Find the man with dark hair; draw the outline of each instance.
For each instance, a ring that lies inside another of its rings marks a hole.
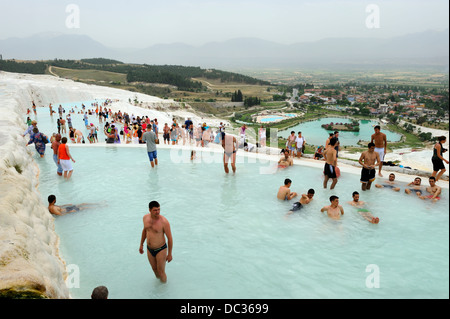
[[[221,137],[221,143],[224,150],[223,160],[225,173],[228,174],[229,172],[228,164],[231,159],[231,165],[233,173],[236,173],[236,157],[238,148],[237,147],[238,143],[236,137],[232,136],[234,135],[227,134],[224,132],[219,133]]]
[[[293,166],[293,160],[290,156],[290,151],[287,149],[283,149],[285,150],[282,150],[283,155],[279,161],[278,162],[278,168],[280,169],[284,169],[290,166]]]
[[[330,189],[334,189],[334,188],[337,183],[337,176],[336,172],[337,160],[337,156],[335,146],[337,142],[336,138],[332,137],[330,140],[328,148],[324,151],[323,155],[326,162],[324,168],[324,174],[325,176],[323,185],[325,189],[327,188],[327,184],[330,178],[333,180],[332,184],[330,188]]]
[[[147,239],[147,256],[153,271],[155,275],[161,282],[165,283],[167,280],[167,276],[165,272],[165,264],[172,261],[172,254],[173,240],[170,225],[167,219],[160,214],[160,204],[155,201],[149,202],[149,214],[145,215],[143,219],[144,228],[143,228],[139,250],[140,254],[144,254],[143,244]],[[167,238],[167,244],[166,241],[166,236]]]
[[[336,131],[334,133],[334,137],[336,140],[335,147],[334,147],[336,151],[336,158],[338,158],[339,150],[340,150],[339,133],[340,132]]]
[[[80,211],[82,210],[96,207],[98,205],[84,203],[77,205],[69,204],[61,206],[54,205],[56,204],[56,196],[54,195],[49,195],[48,198],[48,202],[49,204],[48,209],[51,214],[58,216],[66,215],[67,214]]]
[[[340,219],[340,216],[344,214],[344,210],[342,206],[340,205],[339,204],[339,197],[338,197],[334,195],[330,197],[330,203],[332,203],[328,206],[326,206],[321,209],[321,212],[327,212],[328,217],[329,217],[336,220]]]
[[[413,181],[406,186],[412,188],[407,188],[405,189],[405,193],[408,194],[415,193],[420,199],[421,197],[423,192],[421,184],[421,179],[420,177],[416,177]]]
[[[429,199],[435,201],[435,202],[441,198],[439,197],[442,191],[441,187],[437,186],[436,183],[436,179],[434,176],[430,176],[432,177],[429,177],[429,184],[430,186],[426,188],[427,192],[431,194],[430,195],[424,196],[423,199]]]
[[[42,133],[41,133],[37,127],[33,127],[31,135],[30,133],[30,139],[27,145],[27,146],[33,143],[35,144],[35,148],[41,158],[43,158],[45,154],[46,146],[46,140],[48,143],[48,138]]]
[[[375,187],[380,188],[389,188],[397,192],[401,191],[400,190],[400,188],[396,186],[395,181],[395,175],[394,173],[390,173],[389,177],[387,181],[385,181],[385,184],[376,184]]]
[[[299,210],[312,201],[315,194],[315,190],[313,189],[309,189],[307,193],[308,194],[302,194],[302,195],[299,201],[294,203],[292,208],[289,212],[288,215],[293,213],[294,212]]]
[[[284,185],[280,187],[277,196],[277,198],[281,200],[290,200],[298,195],[296,194],[298,193],[292,192],[290,191],[290,187],[292,183],[292,181],[291,180],[287,178],[284,182]]]
[[[152,126],[148,124],[147,128],[147,132],[142,135],[142,140],[147,146],[147,151],[151,166],[153,168],[158,165],[157,150],[156,144],[158,143],[158,137],[155,132],[152,131]]]
[[[93,291],[91,295],[91,299],[108,299],[109,292],[107,288],[108,287],[102,286],[97,286]]]
[[[374,127],[375,135],[374,133],[371,137],[371,143],[375,143],[375,150],[379,155],[380,160],[379,171],[379,176],[382,177],[384,176],[381,173],[382,168],[385,155],[387,151],[387,139],[385,134],[380,132],[381,128],[378,124],[377,126]]]
[[[379,154],[375,150],[375,144],[371,142],[368,145],[368,150],[362,153],[360,157],[359,162],[362,166],[361,176],[362,190],[370,190],[371,184],[375,180],[375,176],[376,172],[375,167],[378,163],[379,166],[380,161]]]
[[[347,202],[351,205],[358,208],[358,213],[365,219],[370,222],[374,224],[378,224],[379,222],[379,218],[372,215],[368,209],[362,208],[365,204],[365,202],[359,200],[360,195],[356,190],[352,195],[353,200],[351,202]]]

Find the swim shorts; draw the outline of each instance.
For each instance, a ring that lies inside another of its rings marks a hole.
[[[300,202],[295,202],[293,205],[292,209],[290,210],[294,212],[299,210],[304,207],[303,206]]]
[[[61,165],[62,164],[58,164],[57,156],[58,158],[57,154],[54,154],[53,157],[54,161],[57,166],[57,172],[59,173],[63,173],[63,169]]]
[[[421,191],[423,190],[411,188],[409,190],[414,193],[419,193],[421,196],[423,192]]]
[[[337,178],[336,173],[336,171],[333,165],[326,163],[325,162],[324,171],[324,175],[325,175],[332,179]]]
[[[64,160],[60,159],[60,164],[64,172],[69,171],[73,171],[73,169],[72,164],[70,160]]]
[[[154,152],[148,152],[148,157],[149,155],[150,162],[153,162],[154,159],[157,159],[157,151],[152,151]]]
[[[169,141],[170,141],[170,135],[168,133],[166,134],[167,133],[163,134],[163,138],[166,142],[166,140]]]
[[[67,206],[69,207],[65,207],[65,209],[66,213],[75,212],[81,211],[79,210],[81,209],[76,206]]]
[[[375,148],[375,152],[377,152],[378,153],[380,158],[380,162],[383,162],[384,161],[385,153],[384,148]]]
[[[374,169],[370,169],[362,168],[361,175],[361,179],[359,180],[363,183],[373,182],[375,179],[376,170]]]

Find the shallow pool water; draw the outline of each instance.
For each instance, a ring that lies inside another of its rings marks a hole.
[[[364,193],[360,190],[359,175],[347,173],[340,178],[335,190],[323,190],[321,169],[297,166],[270,174],[263,174],[276,164],[271,162],[254,162],[239,156],[237,175],[225,175],[219,157],[201,153],[197,163],[179,159],[189,154],[159,149],[160,166],[151,170],[145,148],[122,148],[110,147],[73,147],[71,151],[76,161],[72,180],[66,181],[56,175],[56,167],[49,155],[42,159],[33,154],[41,170],[39,189],[45,203],[49,194],[57,195],[57,204],[97,203],[101,207],[56,218],[56,230],[59,236],[62,257],[71,268],[75,265],[80,272],[79,286],[70,289],[73,298],[89,298],[93,288],[99,285],[108,286],[110,298],[163,299],[312,298],[449,298],[449,194],[446,188],[440,202],[433,204],[405,194],[383,189],[373,189]],[[154,276],[146,256],[138,253],[144,215],[148,213],[148,203],[154,199],[161,203],[161,213],[170,221],[174,240],[173,260],[166,268],[169,283],[161,284]],[[278,201],[275,195],[286,177],[293,180],[291,191],[305,193],[310,187],[316,190],[315,200],[298,213],[287,216],[292,203]],[[348,203],[354,190],[361,191],[361,200],[367,202],[371,212],[381,220],[378,225],[369,224]],[[320,213],[320,209],[329,203],[330,195],[338,195],[346,212],[340,221],[335,221]]]

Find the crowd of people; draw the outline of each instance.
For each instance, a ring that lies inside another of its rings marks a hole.
[[[95,110],[88,109],[83,105],[77,114],[82,114],[85,127],[88,133],[87,139],[90,144],[99,142],[99,130],[103,130],[106,144],[146,144],[148,156],[152,167],[158,166],[157,144],[161,133],[165,145],[188,145],[207,148],[209,143],[215,143],[222,146],[224,152],[223,157],[224,171],[228,174],[230,161],[233,173],[236,173],[236,156],[239,148],[249,151],[254,147],[246,139],[247,126],[243,124],[237,136],[225,132],[225,125],[221,122],[217,131],[205,123],[195,125],[189,117],[184,123],[179,123],[174,117],[171,124],[165,123],[160,130],[158,119],[151,119],[147,116],[137,116],[120,111],[114,112],[109,107],[110,100],[102,104],[92,104]],[[67,179],[71,178],[75,161],[71,154],[68,142],[77,143],[86,143],[85,137],[80,129],[74,128],[72,116],[76,111],[72,107],[67,114],[61,104],[55,112],[50,104],[50,115],[58,114],[57,131],[50,139],[37,128],[37,121],[27,118],[28,127],[22,136],[31,135],[27,145],[35,144],[36,150],[42,158],[45,154],[46,144],[51,143],[54,161],[57,167],[57,174]],[[152,200],[149,205],[149,213],[143,219],[143,228],[139,252],[144,253],[143,243],[147,240],[147,255],[155,276],[166,283],[165,263],[171,261],[173,241],[169,222],[160,213],[160,204]],[[363,192],[370,190],[378,169],[378,176],[383,178],[382,167],[387,148],[386,135],[380,131],[380,127],[376,126],[367,150],[362,152],[358,162],[361,166],[361,188]],[[443,146],[446,141],[446,137],[440,137],[434,148],[432,161],[433,165],[433,174],[429,178],[429,186],[423,189],[420,176],[405,187],[405,194],[415,194],[419,199],[439,201],[442,190],[437,184],[445,170],[443,154],[447,151]],[[324,146],[319,146],[314,153],[314,159],[324,161],[324,175],[323,188],[326,189],[331,179],[331,190],[336,187],[340,173],[338,162],[340,148],[339,131],[329,135]],[[295,158],[300,159],[305,153],[306,140],[302,133],[292,131],[282,152],[282,156],[278,163],[278,169],[285,170],[292,166]],[[291,191],[292,180],[286,179],[278,191],[277,198],[284,201],[291,201],[298,197],[288,214],[300,211],[313,201],[316,192],[312,187],[305,193],[300,195]],[[50,214],[63,215],[93,207],[88,204],[56,206],[56,197],[52,195],[48,198]],[[370,223],[378,224],[380,219],[374,216],[366,207],[366,203],[360,200],[360,194],[355,190],[348,204],[357,208],[357,212]],[[333,195],[329,198],[330,204],[322,207],[321,212],[333,219],[339,219],[344,213],[344,208],[339,203],[339,196]],[[374,186],[379,189],[386,188],[400,193],[401,186],[395,182],[395,174],[391,173],[386,181]],[[258,147],[266,147],[266,130],[262,125],[257,132],[259,139]],[[98,118],[98,125],[89,122],[89,115]],[[100,287],[103,296],[107,295],[107,287]],[[197,155],[191,151],[191,161]],[[33,110],[36,114],[36,107],[33,101]],[[31,112],[28,108],[27,115]]]
[[[376,178],[376,171],[378,167],[378,176],[383,177],[382,172],[382,168],[385,155],[387,151],[387,142],[386,135],[380,131],[380,126],[374,126],[375,133],[371,136],[371,140],[366,151],[362,152],[358,162],[362,166],[360,181],[362,191],[368,191]],[[432,159],[433,167],[433,172],[429,178],[429,186],[425,188],[421,185],[421,178],[417,177],[410,183],[405,186],[405,194],[415,194],[419,198],[423,200],[431,200],[436,203],[440,198],[442,190],[436,183],[445,171],[444,160],[448,165],[448,161],[442,157],[443,153],[447,151],[443,146],[446,141],[445,136],[441,136],[435,145]],[[340,171],[337,165],[338,161],[339,147],[339,132],[331,133],[325,144],[325,149],[321,145],[314,154],[314,159],[325,161],[323,172],[324,176],[323,188],[326,189],[330,178],[332,182],[330,189],[334,189],[340,176]],[[286,149],[282,150],[282,156],[278,163],[278,168],[284,169],[293,165],[293,157],[302,151],[298,143],[301,136],[301,131],[296,138],[294,130],[287,140]],[[344,209],[339,203],[339,198],[334,195],[329,198],[331,204],[322,208],[320,212],[326,212],[329,217],[333,219],[339,219],[344,213]],[[372,215],[367,209],[363,208],[364,202],[359,201],[360,194],[356,191],[352,195],[353,200],[349,204],[358,208],[358,212],[367,220],[375,224],[379,224],[379,218]],[[278,189],[277,199],[289,201],[298,196],[296,192],[291,192],[290,187],[292,183],[291,179],[286,179],[284,185]],[[390,173],[388,179],[380,184],[376,184],[374,187],[391,189],[396,192],[400,192],[400,185],[395,182],[395,173]],[[290,213],[298,210],[303,207],[311,201],[314,195],[314,189],[310,189],[307,194],[303,194],[298,202],[294,203]],[[299,142],[304,144],[304,138]]]

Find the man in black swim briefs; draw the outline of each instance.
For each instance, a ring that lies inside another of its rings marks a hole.
[[[144,228],[143,228],[139,250],[140,255],[144,253],[143,243],[147,240],[147,256],[150,264],[155,275],[161,282],[165,283],[168,280],[165,271],[166,262],[172,262],[172,252],[173,242],[170,225],[167,219],[160,214],[160,206],[158,202],[153,201],[149,203],[149,214],[145,215],[143,219]]]
[[[163,246],[157,249],[151,249],[147,244],[147,248],[150,253],[153,257],[156,257],[158,253],[167,248],[167,244],[165,243]]]

